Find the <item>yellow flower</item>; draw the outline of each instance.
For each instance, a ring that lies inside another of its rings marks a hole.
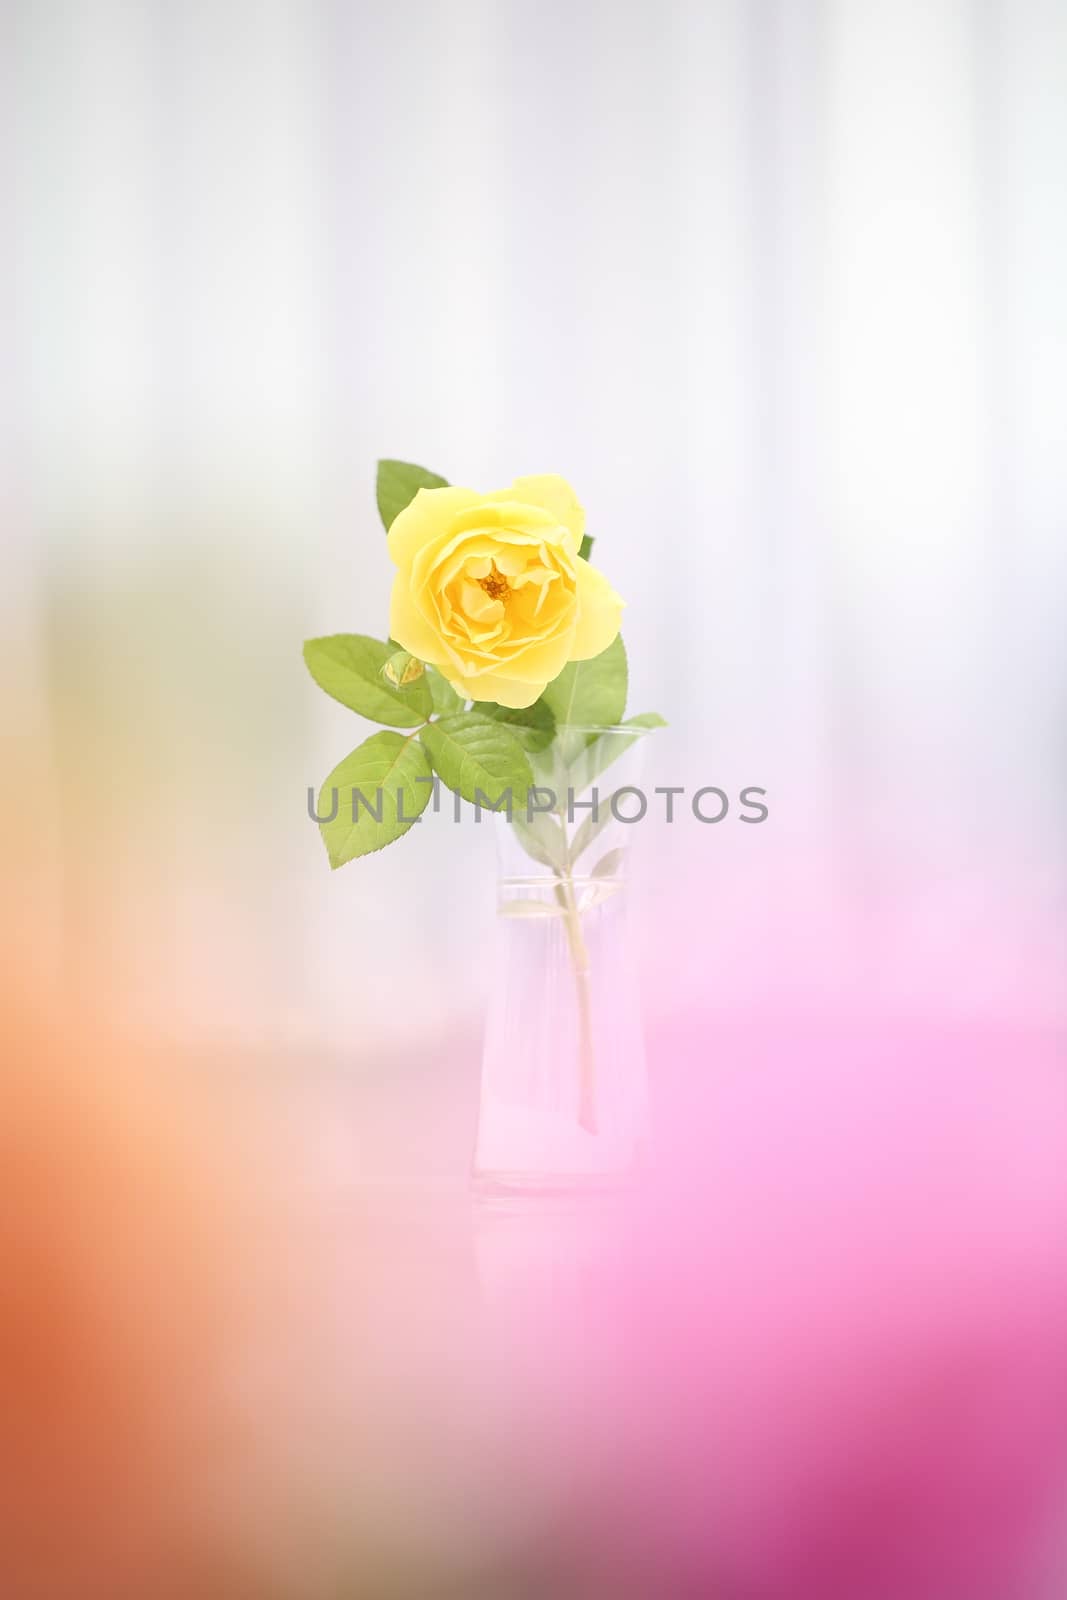
[[[398,644],[424,662],[433,663],[463,697],[520,708],[531,705],[569,662],[597,656],[611,644],[619,631],[622,602],[602,574],[577,555],[584,531],[584,513],[572,489],[561,477],[551,475],[519,478],[508,489],[483,495],[464,488],[421,489],[393,523],[388,536],[390,554],[399,569],[392,593],[389,631]]]

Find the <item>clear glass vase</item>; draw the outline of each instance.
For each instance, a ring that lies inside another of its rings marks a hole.
[[[637,986],[629,952],[627,869],[646,801],[641,785],[647,729],[624,726],[559,728],[544,748],[530,752],[535,781],[528,807],[495,818],[499,869],[498,922],[493,984],[486,1025],[473,1182],[480,1193],[563,1193],[616,1186],[640,1167],[648,1136],[647,1074]]]

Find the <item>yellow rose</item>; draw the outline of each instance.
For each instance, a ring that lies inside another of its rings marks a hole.
[[[577,554],[584,532],[584,513],[572,489],[562,478],[550,475],[518,478],[509,489],[485,494],[458,487],[422,489],[394,521],[387,537],[390,553],[399,570],[392,591],[389,632],[399,645],[421,660],[435,665],[463,697],[518,708],[530,706],[569,662],[598,656],[618,635],[622,602],[602,574]]]

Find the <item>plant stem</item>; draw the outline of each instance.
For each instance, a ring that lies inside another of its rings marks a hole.
[[[599,1131],[596,1110],[596,1082],[593,1046],[589,958],[571,872],[569,868],[560,877],[561,896],[566,914],[566,926],[575,975],[579,1041],[579,1091],[578,1122],[588,1132],[595,1135]]]

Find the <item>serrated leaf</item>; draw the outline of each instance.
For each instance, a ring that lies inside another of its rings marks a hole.
[[[358,634],[341,634],[305,641],[304,659],[313,678],[324,691],[342,704],[373,721],[396,727],[416,727],[426,721],[432,710],[431,693],[425,674],[404,687],[391,683],[383,671],[394,651],[389,644]]]
[[[620,723],[625,710],[628,674],[625,648],[620,634],[604,652],[589,660],[570,663],[545,690],[540,698],[560,725],[609,726]]]
[[[595,883],[587,884],[580,894],[578,900],[578,911],[583,914],[606,901],[621,890],[622,884],[617,880],[606,879]]]
[[[392,459],[381,459],[377,465],[376,495],[378,508],[384,527],[388,531],[396,517],[411,501],[420,488],[434,489],[448,486],[446,479],[417,465]]]
[[[512,807],[525,807],[529,788],[533,780],[529,762],[521,745],[506,728],[480,713],[463,711],[430,723],[420,736],[436,771],[447,786],[472,803],[494,806],[501,804],[510,791]]]
[[[610,878],[616,875],[624,860],[625,852],[622,847],[617,847],[608,851],[593,867],[591,875],[596,878]]]
[[[595,820],[592,811],[586,815],[573,836],[570,852],[572,862],[577,863],[596,839],[604,828],[614,820],[611,805],[612,795],[607,796],[599,795],[597,812]]]
[[[416,738],[389,731],[375,734],[344,758],[325,780],[318,801],[318,814],[327,816],[333,808],[332,791],[337,790],[336,816],[319,824],[332,869],[350,860],[380,850],[406,833],[419,817],[429,801],[432,789],[431,767]]]
[[[527,708],[509,708],[490,702],[479,702],[479,711],[506,725],[527,751],[535,753],[545,749],[551,742],[556,728],[555,719],[549,707],[540,700]]]
[[[535,861],[556,871],[564,871],[568,864],[568,851],[566,837],[558,820],[547,812],[535,812],[528,820],[525,811],[514,811],[512,819],[512,826],[523,849]]]
[[[426,673],[434,711],[443,717],[463,709],[465,702],[463,698],[437,669],[427,666]]]
[[[636,715],[617,727],[597,734],[585,741],[582,747],[569,754],[568,767],[569,785],[579,794],[586,789],[632,746],[640,731],[666,726],[665,719],[654,713]],[[633,734],[627,734],[624,729],[634,729]]]

